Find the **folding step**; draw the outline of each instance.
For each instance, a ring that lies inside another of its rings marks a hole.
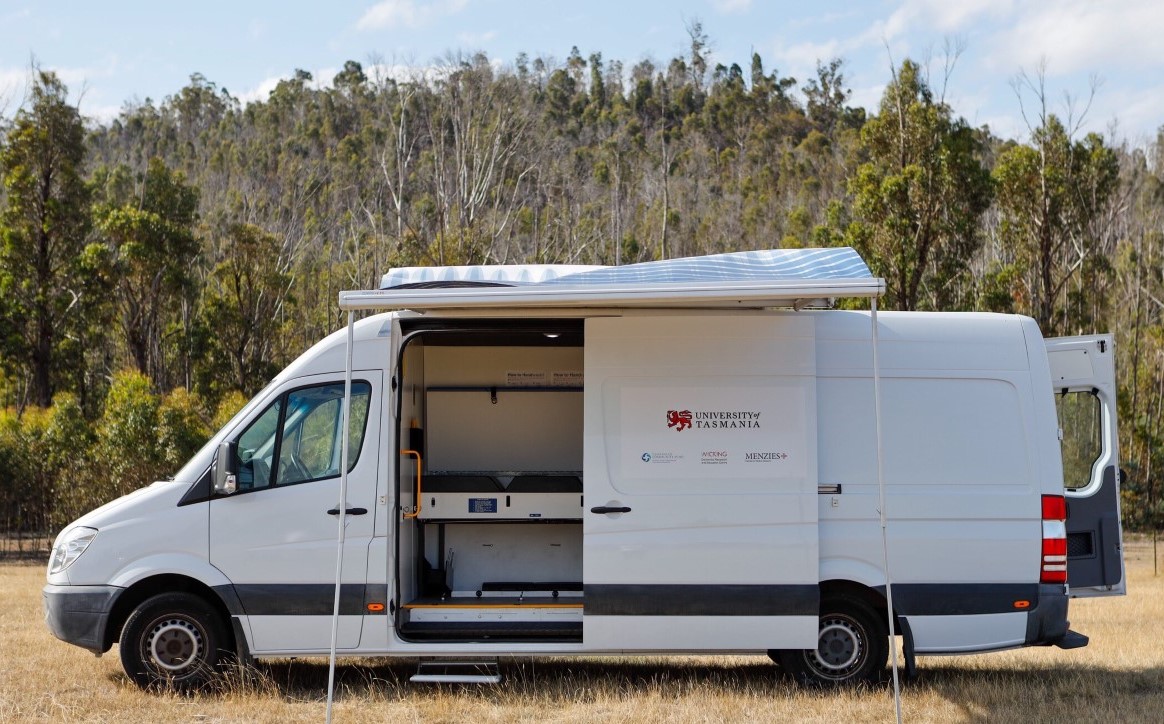
[[[494,684],[500,683],[501,679],[498,662],[494,661],[425,661],[419,663],[417,673],[411,677],[410,682],[427,683],[461,683]]]

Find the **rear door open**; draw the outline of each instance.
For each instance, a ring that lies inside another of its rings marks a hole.
[[[1046,340],[1061,434],[1065,493],[1067,499],[1068,581],[1071,595],[1080,597],[1123,594],[1125,590],[1119,503],[1119,455],[1113,339],[1110,334]]]

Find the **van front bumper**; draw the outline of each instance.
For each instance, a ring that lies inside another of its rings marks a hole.
[[[45,621],[48,628],[58,639],[81,647],[98,654],[108,651],[111,645],[105,641],[105,632],[109,617],[117,598],[124,589],[113,586],[66,586],[49,584],[44,587],[42,594]]]

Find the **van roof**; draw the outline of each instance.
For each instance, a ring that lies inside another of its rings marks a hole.
[[[411,267],[387,273],[379,290],[340,292],[340,306],[344,309],[411,309],[417,311],[443,309],[494,308],[721,307],[744,308],[826,306],[836,297],[875,297],[884,292],[884,280],[874,277],[856,251],[848,247],[820,249],[773,249],[673,259],[612,267],[563,265],[514,265],[438,267]]]

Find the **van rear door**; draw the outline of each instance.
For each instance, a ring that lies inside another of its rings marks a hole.
[[[815,324],[811,315],[644,315],[587,319],[585,330],[583,644],[590,651],[753,650],[816,647],[819,594]]]
[[[1068,581],[1071,595],[1080,597],[1124,594],[1125,590],[1119,503],[1119,455],[1113,337],[1108,334],[1046,340],[1061,435],[1065,494],[1067,499]]]

